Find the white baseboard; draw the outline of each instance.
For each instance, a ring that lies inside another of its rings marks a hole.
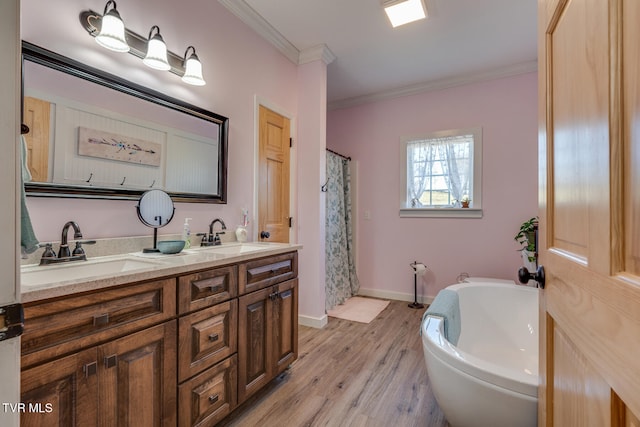
[[[326,314],[319,318],[316,317],[301,315],[298,316],[298,324],[304,326],[320,329],[327,325],[328,321],[328,317]]]
[[[397,292],[380,290],[359,288],[358,295],[378,298],[396,300],[401,301],[414,302],[414,294],[401,293]],[[424,296],[418,296],[418,302],[425,304],[432,304],[434,297]]]

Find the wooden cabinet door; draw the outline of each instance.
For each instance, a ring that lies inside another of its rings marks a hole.
[[[640,87],[640,58],[637,47],[640,13],[637,0],[539,0],[540,159],[540,263],[546,268],[547,284],[541,295],[540,322],[540,357],[539,426],[637,426],[640,413],[640,249]]]
[[[273,306],[270,299],[275,293],[273,288],[268,288],[239,297],[238,338],[238,403],[240,403],[267,383],[273,378],[272,345],[272,330],[271,323]]]
[[[176,426],[176,392],[177,376],[176,369],[176,321],[171,321],[124,337],[98,347],[98,359],[101,365],[99,370],[100,380],[99,396],[100,402],[100,426]]]
[[[279,284],[277,290],[277,297],[273,301],[274,306],[273,311],[273,346],[272,351],[275,364],[275,375],[283,371],[297,358],[298,350],[298,278]]]
[[[98,401],[97,354],[96,349],[92,348],[21,372],[21,401],[26,407],[21,411],[21,425],[50,427],[63,426],[94,426],[98,424]]]

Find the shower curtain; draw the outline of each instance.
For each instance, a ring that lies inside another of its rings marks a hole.
[[[326,237],[326,249],[325,264],[326,282],[325,286],[326,300],[325,306],[327,310],[343,303],[348,298],[358,293],[359,287],[359,282],[356,275],[353,242],[351,199],[351,189],[350,162],[342,157],[330,152],[326,152],[326,175],[327,179],[326,192],[326,217],[325,221]]]

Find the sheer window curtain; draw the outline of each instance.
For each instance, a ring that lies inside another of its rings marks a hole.
[[[359,289],[359,282],[356,274],[353,239],[351,196],[350,162],[331,152],[326,152],[326,176],[328,180],[326,196],[326,243],[325,266],[326,281],[325,285],[326,301],[325,308],[328,310],[342,303],[350,297],[357,294]]]
[[[439,144],[440,154],[440,158],[443,159],[443,167],[445,175],[445,180],[453,200],[460,201],[464,195],[469,195],[470,171],[469,165],[462,165],[461,162],[467,162],[471,160],[470,154],[470,145],[468,142],[460,143],[455,143],[456,138],[445,139],[446,143]]]
[[[429,178],[432,173],[434,154],[433,146],[430,142],[422,141],[417,141],[408,145],[410,153],[407,157],[408,161],[407,170],[409,175],[408,178],[411,183],[409,190],[410,207],[419,207],[423,206],[420,199],[426,189]]]
[[[407,155],[407,179],[410,184],[407,189],[409,205],[413,207],[424,207],[420,199],[429,186],[429,181],[433,173],[434,163],[438,162],[442,165],[443,177],[451,196],[452,201],[460,201],[463,196],[469,194],[470,183],[469,164],[472,160],[469,143],[466,139],[461,142],[459,137],[451,137],[449,138],[437,138],[421,141],[415,141],[407,145],[409,151]]]

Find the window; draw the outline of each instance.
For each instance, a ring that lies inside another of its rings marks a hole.
[[[482,217],[481,202],[481,171],[482,133],[480,128],[443,131],[424,136],[403,138],[401,144],[402,188],[400,216],[406,217],[425,216],[449,216]],[[463,207],[464,200],[469,200],[468,209]]]

